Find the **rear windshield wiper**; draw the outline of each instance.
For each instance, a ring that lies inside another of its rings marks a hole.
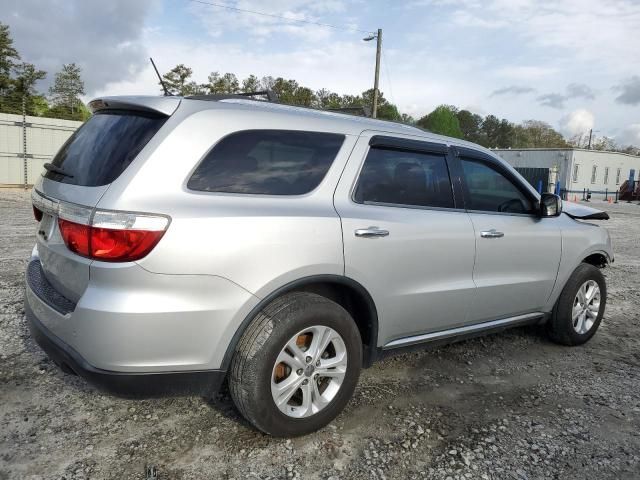
[[[42,166],[48,171],[62,175],[73,179],[73,175],[68,173],[63,169],[54,165],[51,163],[46,163]]]

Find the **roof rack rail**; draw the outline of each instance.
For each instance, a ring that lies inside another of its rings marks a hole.
[[[262,91],[246,92],[231,94],[218,94],[192,95],[186,96],[183,98],[198,100],[216,101],[228,99],[232,99],[241,97],[248,98],[260,96],[264,96],[268,99],[266,101],[273,103],[278,103],[279,101],[277,94],[271,90],[264,90]]]
[[[371,118],[371,109],[367,106],[353,106],[351,107],[329,108],[323,110],[326,111],[338,113],[343,113],[357,116],[361,116]]]

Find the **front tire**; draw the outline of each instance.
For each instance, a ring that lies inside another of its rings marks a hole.
[[[336,417],[348,402],[357,384],[362,362],[362,344],[359,332],[349,313],[338,304],[322,296],[305,292],[286,294],[272,302],[253,319],[239,341],[231,363],[229,382],[231,395],[238,409],[247,420],[262,431],[274,436],[295,436],[307,434],[323,427]]]
[[[554,308],[548,325],[548,329],[551,339],[560,344],[571,346],[584,344],[594,336],[601,322],[605,310],[607,293],[605,279],[600,269],[590,264],[582,263],[576,269],[565,286]]]

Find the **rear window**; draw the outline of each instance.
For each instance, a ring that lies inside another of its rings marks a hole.
[[[324,177],[337,154],[344,140],[344,135],[315,132],[270,130],[251,130],[234,133],[224,138],[209,152],[198,166],[186,185],[193,190],[212,192],[277,195],[298,195],[307,193],[317,187]]]
[[[128,166],[164,123],[167,117],[142,114],[138,112],[123,112],[112,111],[96,113],[68,139],[50,163],[63,170],[65,174],[49,171],[45,172],[45,178],[64,183],[85,186],[101,186],[113,182]]]

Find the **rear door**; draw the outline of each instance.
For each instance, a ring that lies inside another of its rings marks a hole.
[[[472,278],[475,244],[471,221],[455,196],[447,165],[448,149],[444,144],[430,143],[409,138],[402,139],[366,132],[359,138],[334,196],[334,203],[342,222],[345,260],[345,275],[357,281],[371,293],[378,309],[379,321],[379,346],[396,340],[402,345],[404,337],[459,326],[466,322],[469,303],[473,298],[475,287]]]
[[[88,283],[90,260],[69,251],[62,240],[58,225],[58,209],[64,209],[67,217],[87,224],[92,210],[113,181],[123,172],[163,124],[167,117],[160,113],[120,110],[102,110],[93,116],[70,137],[53,159],[49,168],[36,183],[32,195],[34,206],[43,212],[37,231],[37,244],[42,268],[47,279],[62,295],[75,302],[80,298]]]
[[[473,277],[477,290],[469,316],[471,322],[499,319],[540,311],[546,303],[555,283],[561,255],[561,235],[559,227],[559,218],[541,218],[538,213],[538,201],[522,179],[496,159],[480,151],[458,147],[455,168],[459,168],[467,211],[474,227],[476,254]]]

